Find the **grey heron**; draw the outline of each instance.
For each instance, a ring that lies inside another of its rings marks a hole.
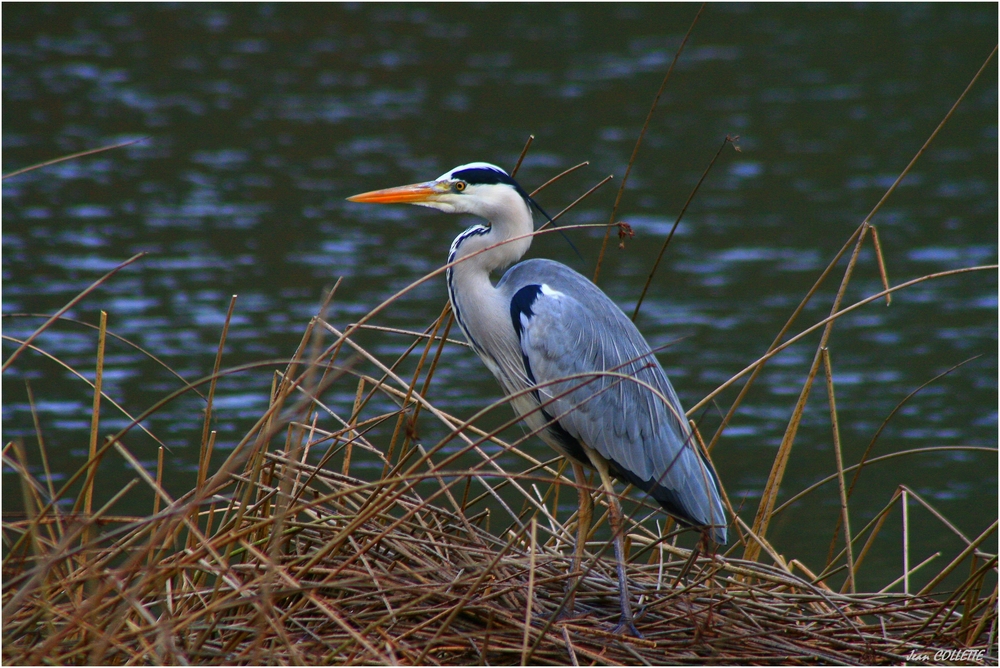
[[[406,203],[483,218],[488,223],[474,225],[457,236],[451,245],[446,276],[450,301],[458,324],[471,345],[511,399],[514,410],[533,432],[572,464],[581,502],[573,572],[578,572],[592,512],[583,466],[597,470],[607,498],[618,571],[621,617],[617,629],[637,634],[629,598],[622,539],[623,518],[611,477],[642,488],[683,525],[698,528],[715,543],[726,543],[726,522],[713,466],[696,445],[675,391],[649,345],[628,317],[591,281],[565,265],[546,259],[529,259],[510,268],[494,286],[489,275],[518,261],[528,251],[534,229],[532,207],[540,208],[511,176],[492,164],[476,162],[454,168],[433,181],[369,192],[349,197],[350,202]]]

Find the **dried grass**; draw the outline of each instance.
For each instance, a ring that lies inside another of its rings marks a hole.
[[[4,562],[4,659],[5,663],[190,664],[466,664],[809,663],[900,663],[912,649],[980,647],[996,622],[995,595],[981,599],[973,577],[949,598],[956,603],[972,596],[979,609],[964,612],[937,598],[896,594],[840,594],[772,565],[716,556],[688,563],[689,551],[652,540],[647,563],[630,563],[629,575],[640,604],[639,624],[644,640],[610,634],[617,614],[614,564],[591,556],[577,593],[579,616],[555,621],[572,578],[563,537],[572,527],[542,528],[546,521],[531,521],[498,537],[484,528],[489,513],[467,518],[417,495],[412,477],[370,483],[263,451],[210,498],[176,503],[155,516],[103,524],[65,516],[30,527],[29,520],[5,524],[5,537],[34,535],[34,548]],[[216,505],[217,529],[189,546],[183,539],[185,523],[204,525]],[[104,544],[74,545],[84,527],[99,527]],[[647,539],[640,527],[632,527],[633,549]]]

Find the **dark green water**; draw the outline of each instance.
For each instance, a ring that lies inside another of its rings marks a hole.
[[[112,331],[154,353],[189,380],[209,373],[230,295],[239,294],[225,363],[290,357],[326,286],[343,277],[329,320],[343,327],[397,290],[442,264],[452,238],[469,222],[418,208],[365,207],[343,201],[356,192],[432,178],[458,164],[481,159],[511,168],[529,133],[537,138],[518,176],[529,190],[576,162],[591,163],[538,197],[549,211],[559,210],[608,173],[616,179],[575,210],[565,223],[604,223],[650,103],[698,6],[688,5],[3,5],[3,172],[96,146],[143,137],[135,146],[34,171],[3,182],[3,334],[22,339],[42,322],[15,313],[50,314],[118,262],[142,250],[150,253],[69,312],[89,324],[105,309]],[[997,43],[996,5],[781,5],[708,5],[661,101],[625,191],[619,216],[637,231],[622,252],[612,245],[599,284],[630,313],[666,232],[726,134],[738,134],[741,152],[726,149],[687,212],[637,321],[664,362],[688,408],[762,354],[815,279],[933,131]],[[997,277],[988,271],[926,282],[840,320],[830,341],[846,464],[854,464],[893,407],[918,386],[958,363],[977,357],[910,400],[884,428],[874,454],[942,446],[997,447]],[[995,59],[924,156],[875,218],[893,284],[930,273],[997,262],[997,68]],[[853,526],[862,527],[903,483],[921,494],[967,535],[974,538],[997,518],[996,452],[950,451],[898,458],[865,471],[851,504]],[[749,523],[819,339],[814,334],[776,358],[757,382],[712,455],[729,495]],[[92,395],[61,366],[28,352],[3,377],[3,442],[19,438],[36,451],[25,381],[30,380],[57,482],[85,462]],[[784,514],[768,534],[782,553],[821,569],[838,509],[836,487],[828,486]],[[109,342],[105,391],[135,415],[180,385],[173,375],[114,339]],[[829,413],[821,384],[810,399],[785,478],[783,499],[835,470]],[[498,397],[497,385],[469,350],[446,349],[431,397],[444,410],[466,417]],[[176,494],[192,483],[203,404],[186,397],[161,410],[146,423],[169,447],[167,478]],[[259,370],[224,379],[216,403],[219,450],[230,449],[265,408],[270,373]],[[437,315],[447,297],[442,279],[420,286],[376,323],[419,330]],[[69,365],[93,373],[96,333],[64,322],[40,337],[37,344]],[[900,513],[895,510],[862,576],[870,587],[881,587],[900,573]],[[590,275],[596,262],[600,232],[572,232],[583,261],[558,234],[538,239],[529,255],[557,258]],[[913,562],[962,545],[942,524],[914,506]],[[852,303],[882,289],[870,243],[862,253],[844,303]],[[794,333],[828,314],[842,265],[797,322]],[[711,435],[738,390],[731,389],[696,417]],[[369,335],[363,341],[388,360],[409,342],[399,336]],[[18,509],[21,492],[10,470],[4,469],[4,511]],[[137,435],[127,444],[146,465],[155,466],[155,443]],[[355,386],[346,383],[327,392],[330,405],[348,412]],[[110,456],[104,467],[110,480],[134,478],[125,461]],[[106,406],[101,431],[108,434],[128,421]],[[440,435],[429,421],[422,435],[431,445]],[[137,496],[131,509],[142,513],[149,499]]]

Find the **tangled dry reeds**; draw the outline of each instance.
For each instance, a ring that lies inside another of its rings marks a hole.
[[[843,594],[774,565],[718,556],[697,556],[663,541],[649,540],[645,563],[632,562],[629,573],[639,604],[643,640],[614,635],[616,584],[612,563],[590,555],[578,588],[576,617],[557,619],[572,579],[562,536],[573,528],[535,515],[498,536],[484,528],[489,512],[471,518],[423,499],[406,476],[367,482],[307,465],[282,453],[257,452],[240,472],[209,496],[197,491],[148,518],[84,518],[54,514],[45,522],[7,522],[4,536],[22,538],[4,564],[4,659],[6,663],[171,664],[506,664],[821,663],[844,664],[898,663],[928,647],[960,649],[981,646],[996,624],[996,593],[981,599],[975,577],[946,598],[895,594]],[[101,539],[79,546],[88,528],[100,533]],[[632,527],[633,550],[644,536],[640,526]]]

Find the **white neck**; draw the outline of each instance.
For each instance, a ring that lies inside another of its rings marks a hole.
[[[528,203],[514,190],[505,188],[503,197],[486,211],[476,211],[490,222],[489,226],[477,225],[464,231],[453,241],[448,264],[455,263],[447,272],[449,295],[461,328],[478,353],[487,360],[480,342],[487,338],[494,339],[509,330],[513,336],[513,329],[506,315],[509,311],[509,305],[499,304],[500,298],[490,279],[490,272],[506,267],[520,259],[531,245],[532,217]]]
[[[459,235],[452,244],[448,262],[461,261],[452,269],[457,272],[479,272],[487,274],[495,270],[504,268],[520,259],[527,251],[531,244],[531,233],[533,229],[533,221],[528,203],[513,189],[503,188],[496,194],[500,195],[476,213],[490,222],[489,226],[475,225]]]

